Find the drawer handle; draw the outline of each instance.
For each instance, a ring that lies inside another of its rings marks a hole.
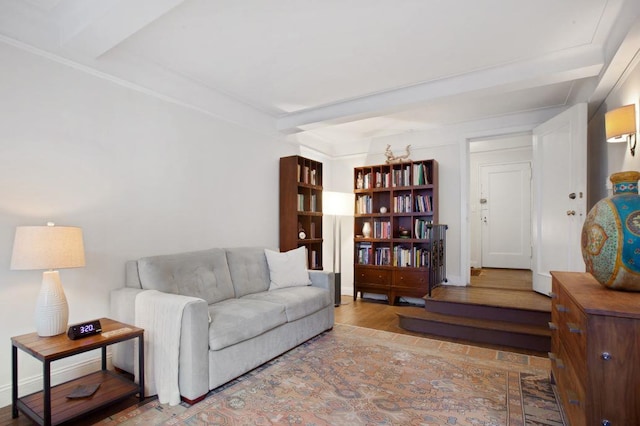
[[[569,312],[569,309],[565,306],[561,304],[557,304],[556,307],[557,311],[560,312]]]
[[[549,359],[555,361],[557,358],[556,354],[552,352],[548,352],[548,355]]]
[[[549,296],[551,299],[555,299],[559,296],[556,295],[558,294],[554,292],[549,292]]]
[[[607,353],[606,351],[601,353],[601,359],[607,361],[611,360],[612,359],[612,355],[608,352]]]
[[[610,421],[606,419],[604,419],[601,421],[601,425],[604,426],[610,426],[612,425]]]
[[[582,333],[582,331],[578,325],[574,323],[567,323],[567,326],[569,330],[571,333],[580,334]]]
[[[557,368],[564,369],[565,367],[565,365],[561,358],[556,358],[555,360]]]
[[[558,328],[558,326],[553,322],[548,322],[548,326],[550,330],[557,330]]]

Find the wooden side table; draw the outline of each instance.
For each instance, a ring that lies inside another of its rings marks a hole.
[[[102,333],[76,340],[69,339],[66,334],[49,337],[41,337],[34,333],[11,337],[12,347],[12,416],[17,419],[19,410],[41,425],[56,425],[133,395],[138,394],[141,402],[144,398],[144,358],[143,329],[106,318],[100,318]],[[101,370],[67,382],[51,387],[51,362],[96,349],[102,350]],[[139,385],[118,373],[107,370],[106,353],[107,346],[138,337],[139,346]],[[43,390],[23,397],[18,398],[18,348],[43,362]],[[67,396],[79,385],[94,385],[99,383],[100,387],[90,398],[68,399]]]

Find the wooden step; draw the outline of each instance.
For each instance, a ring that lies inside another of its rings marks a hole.
[[[431,297],[425,297],[425,308],[428,312],[485,320],[493,320],[524,324],[533,324],[546,328],[551,318],[551,299],[547,297],[532,291],[512,290],[489,288],[442,286],[434,289]]]
[[[551,344],[551,332],[547,325],[530,325],[505,321],[477,319],[460,316],[442,314],[426,311],[410,314],[398,313],[400,327],[407,330],[417,332],[483,343],[493,344],[542,352],[549,352]]]

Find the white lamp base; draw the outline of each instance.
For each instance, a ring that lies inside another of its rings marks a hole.
[[[37,334],[42,337],[58,335],[66,332],[68,321],[68,305],[60,279],[58,271],[45,271],[43,274],[42,286],[36,303],[35,318]]]

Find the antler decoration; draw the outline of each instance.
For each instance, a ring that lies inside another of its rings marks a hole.
[[[406,154],[399,156],[395,156],[391,150],[389,145],[388,144],[385,151],[385,155],[387,158],[386,163],[389,164],[401,163],[406,161],[410,161],[409,157],[410,155],[410,149],[411,145],[407,145],[405,149],[406,150]]]

